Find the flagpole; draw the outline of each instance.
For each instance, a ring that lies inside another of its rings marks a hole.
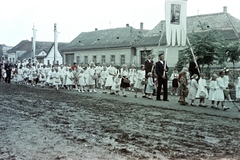
[[[194,54],[193,49],[189,40],[188,35],[187,37],[187,41],[191,51],[192,57],[193,55],[193,60],[198,68],[197,69],[200,75],[199,65],[198,67],[198,65]]]
[[[32,28],[33,32],[32,45],[32,54],[31,59],[32,61],[35,57],[36,47],[36,32],[35,25],[33,25],[33,30]]]
[[[57,51],[57,25],[58,24],[54,23],[54,63],[53,61],[54,65],[56,64],[56,60],[57,56],[56,57]]]

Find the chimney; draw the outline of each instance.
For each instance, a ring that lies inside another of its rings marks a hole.
[[[129,24],[126,24],[126,27],[129,27]]]
[[[99,30],[97,29],[99,28],[95,28],[95,31]]]
[[[143,22],[141,22],[140,25],[140,33],[144,32],[143,31]]]
[[[223,8],[223,12],[226,13],[227,13],[227,6],[224,6]]]

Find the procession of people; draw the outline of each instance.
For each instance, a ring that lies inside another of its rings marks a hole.
[[[219,74],[212,74],[209,85],[207,85],[204,73],[200,73],[198,64],[194,62],[190,62],[189,67],[184,67],[180,73],[175,68],[171,75],[168,73],[169,69],[164,59],[164,54],[159,54],[158,56],[159,60],[154,63],[150,54],[144,64],[140,65],[139,69],[136,69],[133,63],[130,68],[125,64],[118,68],[117,68],[112,61],[109,66],[99,64],[95,65],[92,61],[87,67],[83,67],[83,64],[63,65],[46,65],[36,62],[38,61],[33,62],[30,60],[21,61],[15,64],[8,63],[10,62],[1,63],[1,79],[8,83],[12,81],[19,85],[28,85],[53,88],[58,91],[61,89],[74,90],[80,92],[100,93],[126,97],[130,96],[129,92],[133,92],[135,98],[142,97],[153,101],[155,95],[157,101],[169,101],[168,96],[179,96],[178,102],[182,105],[186,105],[204,107],[208,107],[205,101],[209,101],[209,107],[220,110],[221,109],[225,111],[230,108],[223,103],[227,100],[232,101],[229,91],[229,82],[228,69],[219,72]],[[234,99],[240,98],[240,88],[240,84],[236,84],[236,96]],[[168,85],[170,80],[172,90],[168,91],[169,86]]]

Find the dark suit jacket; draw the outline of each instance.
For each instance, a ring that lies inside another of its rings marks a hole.
[[[197,74],[197,75],[201,74],[197,71],[199,70],[194,67],[196,67],[196,63],[193,61],[191,61],[189,65],[189,72],[191,77],[193,74]],[[198,66],[199,66],[199,65],[197,62]],[[200,68],[199,69],[200,71]]]
[[[4,68],[6,71],[9,70],[13,69],[12,68],[11,64],[9,63],[5,63]]]
[[[163,61],[163,65],[159,60],[157,63],[156,61],[156,73],[158,76],[158,80],[164,80],[162,77],[164,73],[164,69],[165,61]],[[166,81],[168,79],[167,75],[165,72]],[[166,68],[168,72],[168,67],[166,64]]]
[[[145,66],[146,75],[150,72],[151,72],[153,64],[154,63],[152,59],[150,63],[147,59],[144,64]]]

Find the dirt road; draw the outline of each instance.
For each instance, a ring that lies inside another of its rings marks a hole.
[[[183,109],[177,103],[167,102],[157,103],[156,101],[144,100],[141,98],[126,98],[100,94],[80,93],[72,91],[46,89],[35,88],[28,86],[20,86],[13,84],[8,84],[1,82],[0,87],[1,91],[0,98],[0,159],[15,159],[34,160],[41,159],[48,160],[53,159],[57,160],[102,159],[203,159],[240,159],[240,116],[233,110],[228,112],[209,110],[209,112],[198,109],[191,108]]]

